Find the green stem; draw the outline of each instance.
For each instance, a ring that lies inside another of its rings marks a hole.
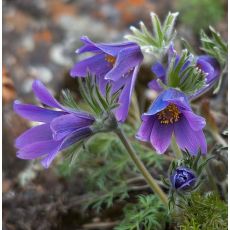
[[[182,151],[181,150],[178,146],[176,142],[176,140],[174,136],[172,138],[171,145],[172,149],[175,154],[177,159],[182,159],[183,157]]]
[[[167,206],[168,204],[168,199],[166,195],[162,190],[157,183],[152,177],[146,168],[137,155],[134,149],[129,141],[122,130],[119,127],[115,132],[127,150],[127,151],[135,164],[142,174],[146,181],[154,192],[158,195],[162,202]]]

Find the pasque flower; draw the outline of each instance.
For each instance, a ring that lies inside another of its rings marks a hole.
[[[120,105],[116,108],[115,113],[117,119],[122,122],[126,119],[131,99],[132,92],[134,88],[135,83],[139,68],[143,58],[140,48],[136,43],[130,42],[115,44],[93,43],[88,37],[84,36],[80,40],[85,43],[81,48],[76,51],[77,54],[81,54],[86,52],[90,52],[94,54],[94,55],[82,61],[76,63],[69,74],[73,77],[85,77],[89,73],[96,75],[100,89],[103,94],[105,93],[105,88],[107,83],[110,82],[112,86],[112,94],[122,88],[122,91],[119,97],[118,102]]]
[[[193,155],[197,155],[199,148],[204,155],[207,151],[207,147],[206,140],[204,134],[202,130],[206,124],[204,118],[194,114],[190,107],[188,100],[184,93],[173,88],[169,88],[161,93],[149,108],[148,112],[142,115],[142,123],[136,137],[142,141],[151,142],[152,146],[153,146],[159,154],[164,153],[168,147],[170,143],[172,135],[174,135],[177,143],[182,150],[187,150]]]
[[[200,55],[202,56],[197,56],[195,62],[195,66],[206,74],[205,79],[206,83],[205,86],[189,96],[189,99],[193,99],[198,97],[202,94],[209,90],[218,81],[220,74],[220,66],[216,59],[208,55]],[[160,62],[156,62],[152,67],[152,71],[155,75],[156,77],[157,78],[148,83],[148,87],[160,93],[163,89],[157,80],[158,79],[162,81],[166,86],[168,84],[167,79],[168,67],[164,67]],[[168,52],[168,66],[174,53],[176,56],[176,65],[181,57],[177,54],[172,45],[171,45]],[[184,65],[182,68],[183,69],[187,68],[191,63],[189,59]]]
[[[172,173],[171,177],[170,175],[170,179],[173,189],[174,189],[178,191],[187,191],[192,189],[195,185],[197,181],[197,179],[196,175],[194,171],[186,167],[181,166],[181,167],[176,168]]]
[[[14,101],[14,111],[21,116],[32,121],[42,122],[43,123],[28,130],[16,139],[15,146],[19,149],[17,152],[17,157],[30,160],[42,157],[43,158],[41,162],[43,166],[47,168],[51,163],[59,151],[67,148],[71,145],[92,135],[91,125],[93,124],[95,120],[93,116],[87,113],[64,107],[52,96],[44,85],[39,80],[35,80],[32,87],[35,95],[41,102],[47,106],[54,108],[55,110],[45,107],[40,107],[35,105],[25,104],[18,101]]]

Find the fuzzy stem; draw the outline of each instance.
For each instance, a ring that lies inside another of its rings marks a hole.
[[[172,138],[171,145],[172,149],[175,154],[177,159],[182,159],[183,157],[182,151],[181,151],[176,142],[176,140],[174,136]]]
[[[166,195],[162,190],[157,183],[152,177],[146,168],[137,155],[134,149],[128,139],[123,132],[119,127],[115,132],[125,147],[130,156],[135,164],[142,174],[146,181],[149,185],[153,191],[153,192],[157,194],[163,203],[167,206],[168,204],[168,199]]]

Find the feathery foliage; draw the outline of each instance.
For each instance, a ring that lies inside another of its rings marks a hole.
[[[89,74],[86,78],[82,79],[78,79],[80,93],[85,103],[84,104],[84,108],[82,108],[77,104],[75,99],[69,90],[62,90],[62,94],[61,100],[62,98],[62,104],[70,108],[77,110],[83,109],[83,110],[87,109],[90,112],[97,116],[99,116],[104,112],[108,112],[115,108],[119,105],[117,102],[120,92],[120,90],[112,94],[111,93],[111,85],[109,84],[106,85],[106,89],[105,96],[101,93],[98,87],[98,85],[96,81],[96,77],[92,76]]]
[[[102,207],[109,207],[113,205],[114,200],[123,200],[128,197],[128,192],[132,190],[132,184],[128,182],[131,179],[140,177],[139,171],[132,162],[122,144],[113,133],[100,133],[91,138],[82,145],[78,145],[69,150],[66,151],[65,158],[59,166],[59,173],[63,176],[68,176],[78,172],[84,174],[84,178],[85,184],[89,193],[93,192],[92,197],[85,205],[85,207],[90,207],[95,209],[99,212]],[[147,147],[136,141],[131,142],[144,163],[150,167],[154,167],[159,170],[161,169],[163,160],[162,158]],[[129,136],[133,134],[134,130],[128,125],[125,129]]]
[[[180,227],[181,230],[199,229],[210,230],[214,230],[219,229],[223,230],[228,229],[227,226],[228,221],[227,220],[228,215],[227,214],[227,205],[224,201],[220,200],[217,194],[213,193],[208,194],[205,196],[198,193],[193,193],[190,198],[187,202],[187,205],[183,206],[181,222]]]
[[[167,210],[165,207],[155,195],[141,195],[139,196],[138,197],[138,202],[135,204],[128,204],[124,209],[124,218],[122,222],[116,227],[115,226],[115,230],[139,230],[143,229],[148,230],[161,230],[165,229],[166,222],[170,219],[169,218],[167,214]]]

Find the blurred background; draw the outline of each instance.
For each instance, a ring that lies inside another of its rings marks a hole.
[[[221,0],[99,0],[3,0],[3,90],[3,225],[3,229],[12,230],[25,230],[34,229],[38,230],[61,229],[92,229],[84,223],[99,220],[94,218],[110,219],[111,214],[106,213],[106,217],[82,217],[77,210],[78,204],[78,196],[84,194],[83,174],[68,178],[58,173],[55,167],[45,170],[41,169],[39,165],[17,159],[15,155],[14,139],[32,125],[12,112],[12,102],[16,98],[28,103],[35,102],[31,88],[32,83],[34,79],[39,79],[49,87],[57,98],[62,88],[69,88],[77,94],[77,87],[74,80],[69,77],[69,70],[78,59],[74,51],[82,45],[79,39],[83,34],[89,36],[92,40],[100,42],[114,42],[123,40],[123,35],[129,33],[129,25],[137,26],[140,19],[150,26],[149,14],[152,10],[163,20],[168,12],[180,11],[176,27],[178,34],[188,40],[199,54],[199,37],[200,29],[207,30],[209,25],[213,26],[227,42],[227,0]],[[144,88],[152,76],[148,64],[144,64],[139,75],[145,75],[137,82],[137,92]],[[218,114],[214,113],[217,124],[221,121],[221,125],[225,126],[227,121],[225,100],[213,110],[225,109]],[[206,96],[212,105],[218,101],[215,97],[211,102],[211,96]],[[226,97],[226,90],[222,96]],[[113,229],[108,227],[100,229]],[[141,104],[141,109],[146,106]],[[67,197],[72,203],[68,203]]]

